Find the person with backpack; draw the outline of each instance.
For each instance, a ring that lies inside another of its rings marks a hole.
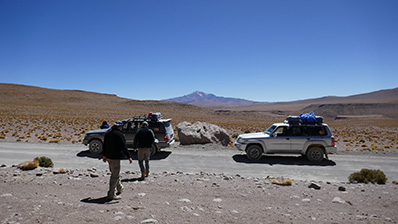
[[[103,152],[103,161],[109,163],[109,168],[111,172],[110,182],[109,183],[108,200],[117,200],[122,199],[120,195],[123,191],[123,187],[120,180],[120,160],[126,156],[131,164],[132,163],[132,159],[128,151],[125,138],[122,132],[122,128],[123,124],[121,121],[116,121],[112,128],[108,130],[104,137]],[[115,195],[116,189],[117,191]]]
[[[152,130],[148,128],[148,124],[145,120],[142,124],[141,128],[140,128],[135,136],[134,141],[133,148],[136,149],[138,148],[137,156],[141,172],[141,178],[145,179],[144,178],[149,176],[149,162],[152,145],[154,144],[155,140],[155,136]],[[144,160],[145,162],[145,168],[144,165]]]

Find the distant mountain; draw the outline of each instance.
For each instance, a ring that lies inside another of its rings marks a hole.
[[[312,111],[319,115],[332,117],[339,115],[381,115],[385,117],[398,118],[398,88],[389,89],[354,95],[343,97],[331,96],[286,102],[279,102],[263,104],[258,104],[250,106],[239,107],[221,108],[224,110],[243,111],[268,112],[276,114],[298,114],[302,112],[310,112]]]
[[[260,104],[260,102],[252,101],[247,100],[238,98],[222,97],[198,91],[193,92],[193,93],[179,97],[167,99],[162,100],[165,101],[169,101],[183,103],[191,104],[199,106],[208,107],[235,107],[250,106],[258,104]]]

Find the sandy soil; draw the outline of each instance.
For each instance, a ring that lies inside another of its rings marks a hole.
[[[32,171],[22,171],[15,167],[1,167],[0,172],[0,192],[1,204],[0,223],[113,223],[117,221],[121,223],[398,223],[398,215],[396,211],[398,204],[398,186],[391,183],[384,185],[316,182],[320,189],[309,188],[310,182],[293,180],[292,186],[283,186],[272,184],[270,179],[203,173],[192,174],[178,173],[163,173],[153,174],[145,180],[138,179],[139,174],[128,172],[122,174],[122,181],[125,188],[120,201],[107,201],[105,196],[108,188],[109,174],[108,170],[70,170],[65,174],[53,174],[57,170],[40,168]]]

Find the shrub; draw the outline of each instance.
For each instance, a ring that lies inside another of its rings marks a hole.
[[[359,172],[355,172],[351,174],[348,178],[349,181],[352,182],[356,181],[359,183],[367,183],[372,182],[370,183],[385,184],[387,180],[387,179],[383,171],[377,170],[367,169],[363,169]]]
[[[37,157],[33,160],[36,161],[38,161],[39,165],[39,166],[44,167],[53,167],[54,164],[53,163],[51,159],[47,157],[43,156],[41,157]]]
[[[23,162],[17,165],[17,167],[23,170],[31,170],[35,169],[39,166],[39,162],[37,161],[27,161]]]

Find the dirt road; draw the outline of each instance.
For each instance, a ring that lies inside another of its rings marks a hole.
[[[297,156],[284,156],[268,155],[257,161],[253,162],[248,160],[244,154],[235,149],[209,144],[211,145],[179,146],[175,146],[163,151],[151,158],[151,172],[156,173],[169,172],[200,173],[200,172],[230,175],[234,175],[238,174],[246,177],[282,177],[300,180],[306,180],[340,182],[347,181],[347,177],[352,173],[361,170],[362,168],[375,169],[380,169],[385,173],[389,181],[398,180],[398,155],[393,153],[387,155],[370,153],[358,153],[330,155],[328,159],[319,164],[313,164],[303,157]],[[0,142],[0,165],[4,164],[8,166],[14,165],[24,161],[31,160],[38,156],[46,156],[52,159],[56,168],[77,169],[86,169],[94,167],[101,170],[107,170],[107,164],[102,162],[99,157],[89,153],[86,146],[78,144],[49,144],[12,142]],[[133,153],[134,162],[130,166],[127,161],[122,163],[122,171],[139,171],[135,153]]]

